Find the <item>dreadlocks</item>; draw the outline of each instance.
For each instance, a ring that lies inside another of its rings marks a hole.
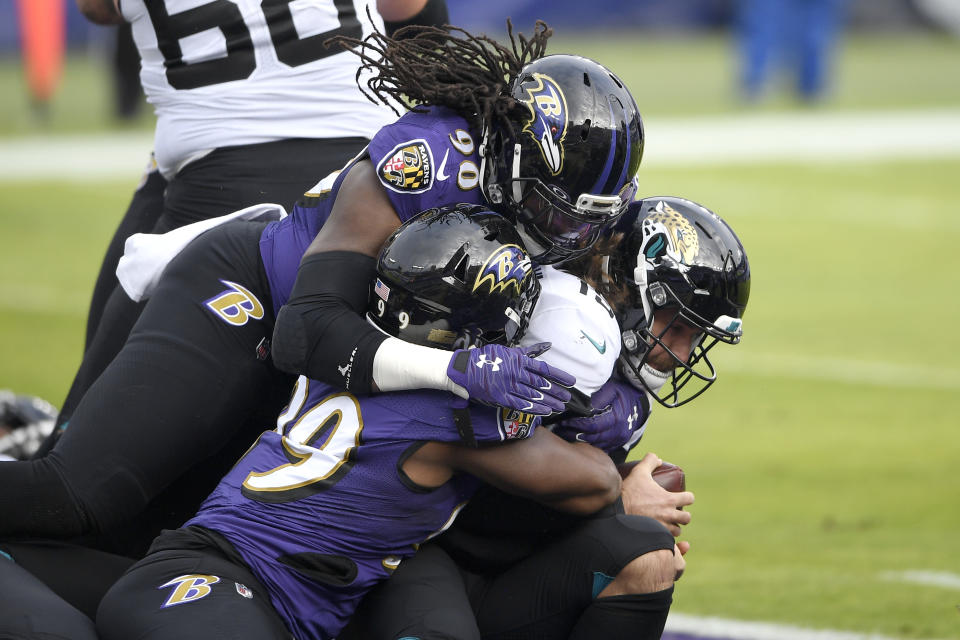
[[[397,111],[389,99],[415,108],[425,104],[446,106],[471,119],[480,118],[473,124],[490,123],[496,120],[509,127],[510,115],[520,119],[525,108],[509,96],[509,87],[524,65],[544,56],[548,38],[554,33],[543,21],[536,21],[533,35],[528,39],[522,34],[514,35],[512,24],[508,19],[507,26],[510,47],[505,46],[484,35],[475,36],[458,27],[409,26],[397,31],[394,39],[376,30],[363,40],[339,36],[324,42],[328,46],[335,44],[352,51],[363,61],[357,73],[357,80],[361,90],[371,101],[378,102],[373,96]],[[372,70],[375,74],[366,82],[369,94],[360,83],[361,73]]]
[[[582,278],[590,284],[613,308],[618,315],[622,313],[631,301],[631,290],[627,284],[611,276],[610,269],[606,264],[610,261],[615,261],[625,237],[624,232],[616,232],[598,240],[591,250],[581,257],[566,261],[557,266],[562,270]]]

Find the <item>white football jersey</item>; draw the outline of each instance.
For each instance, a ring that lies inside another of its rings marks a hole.
[[[390,108],[370,102],[357,88],[356,73],[360,58],[338,47],[324,48],[323,41],[338,34],[361,39],[371,33],[374,23],[381,32],[384,26],[372,0],[123,0],[120,4],[124,18],[132,25],[133,37],[141,56],[141,81],[148,100],[154,107],[157,117],[155,152],[160,171],[168,178],[188,162],[218,147],[253,144],[291,138],[371,137],[378,129],[396,118]],[[373,22],[367,17],[368,1]]]
[[[541,342],[551,342],[553,346],[538,358],[575,376],[577,380],[575,387],[589,397],[605,383],[611,375],[620,352],[621,340],[619,325],[607,301],[582,279],[549,266],[539,267],[541,291],[520,345],[527,346]]]

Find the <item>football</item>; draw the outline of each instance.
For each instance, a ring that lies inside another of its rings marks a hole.
[[[653,479],[662,487],[668,491],[675,492],[680,492],[685,491],[685,474],[682,468],[665,461],[652,472]]]
[[[668,491],[675,492],[685,491],[685,473],[681,467],[665,461],[652,472],[653,479],[662,487]],[[625,478],[639,461],[635,460],[619,465],[621,476]]]

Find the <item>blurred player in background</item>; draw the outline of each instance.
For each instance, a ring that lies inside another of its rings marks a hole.
[[[147,557],[132,568],[106,595],[96,617],[102,639],[167,638],[210,634],[241,638],[293,637],[320,640],[335,637],[366,590],[389,575],[421,542],[447,527],[482,480],[575,513],[590,514],[611,503],[619,493],[620,478],[610,458],[585,443],[570,444],[538,427],[539,416],[511,430],[501,409],[463,403],[451,393],[424,391],[358,396],[301,376],[275,431],[264,432],[184,528],[162,533]],[[433,348],[520,340],[527,325],[537,324],[536,298],[541,286],[512,223],[480,206],[460,205],[426,212],[404,224],[387,242],[378,260],[376,284],[369,289],[368,317],[373,324],[394,337]],[[543,355],[578,363],[576,372],[583,381],[600,380],[611,370],[614,358],[595,352],[591,355],[567,337],[573,332],[556,323],[540,327],[534,339],[550,338],[554,346]],[[585,326],[592,334],[616,337],[616,321],[604,313],[591,316],[598,323]],[[241,583],[250,597],[238,597],[235,583]],[[595,385],[580,389],[589,395]]]
[[[822,98],[826,90],[831,71],[831,62],[843,25],[848,0],[738,0],[736,28],[740,59],[740,85],[743,96],[751,102],[760,99],[770,80],[778,72],[786,72],[789,76],[795,95],[804,102],[812,103]]]
[[[481,489],[448,532],[427,545],[366,597],[341,640],[382,640],[407,637],[473,640],[509,638],[660,638],[674,589],[662,572],[672,568],[666,558],[657,566],[649,554],[637,554],[652,535],[643,516],[655,519],[677,537],[691,515],[679,509],[693,503],[692,493],[664,491],[650,476],[661,460],[649,452],[638,465],[625,465],[619,513],[603,513],[583,521],[488,487]],[[654,401],[669,407],[679,406],[699,396],[717,377],[707,353],[718,343],[738,344],[750,286],[749,262],[738,238],[722,219],[698,204],[676,197],[655,197],[634,202],[615,233],[599,243],[595,251],[583,259],[563,266],[594,281],[616,310],[623,338],[619,372],[591,397],[600,414],[584,418],[562,417],[552,430],[569,440],[595,443],[619,463],[642,437]],[[598,350],[613,349],[614,345],[584,329],[580,341]],[[683,540],[675,548],[675,560],[690,548]]]

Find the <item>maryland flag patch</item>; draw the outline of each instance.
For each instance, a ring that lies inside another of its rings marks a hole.
[[[535,428],[538,416],[506,408],[500,408],[498,414],[498,418],[501,440],[522,439],[529,437]]]
[[[398,192],[413,193],[419,193],[428,190],[432,184],[434,172],[434,164],[429,145],[422,139],[417,139],[399,144],[380,161],[377,166],[378,176],[387,188]]]

